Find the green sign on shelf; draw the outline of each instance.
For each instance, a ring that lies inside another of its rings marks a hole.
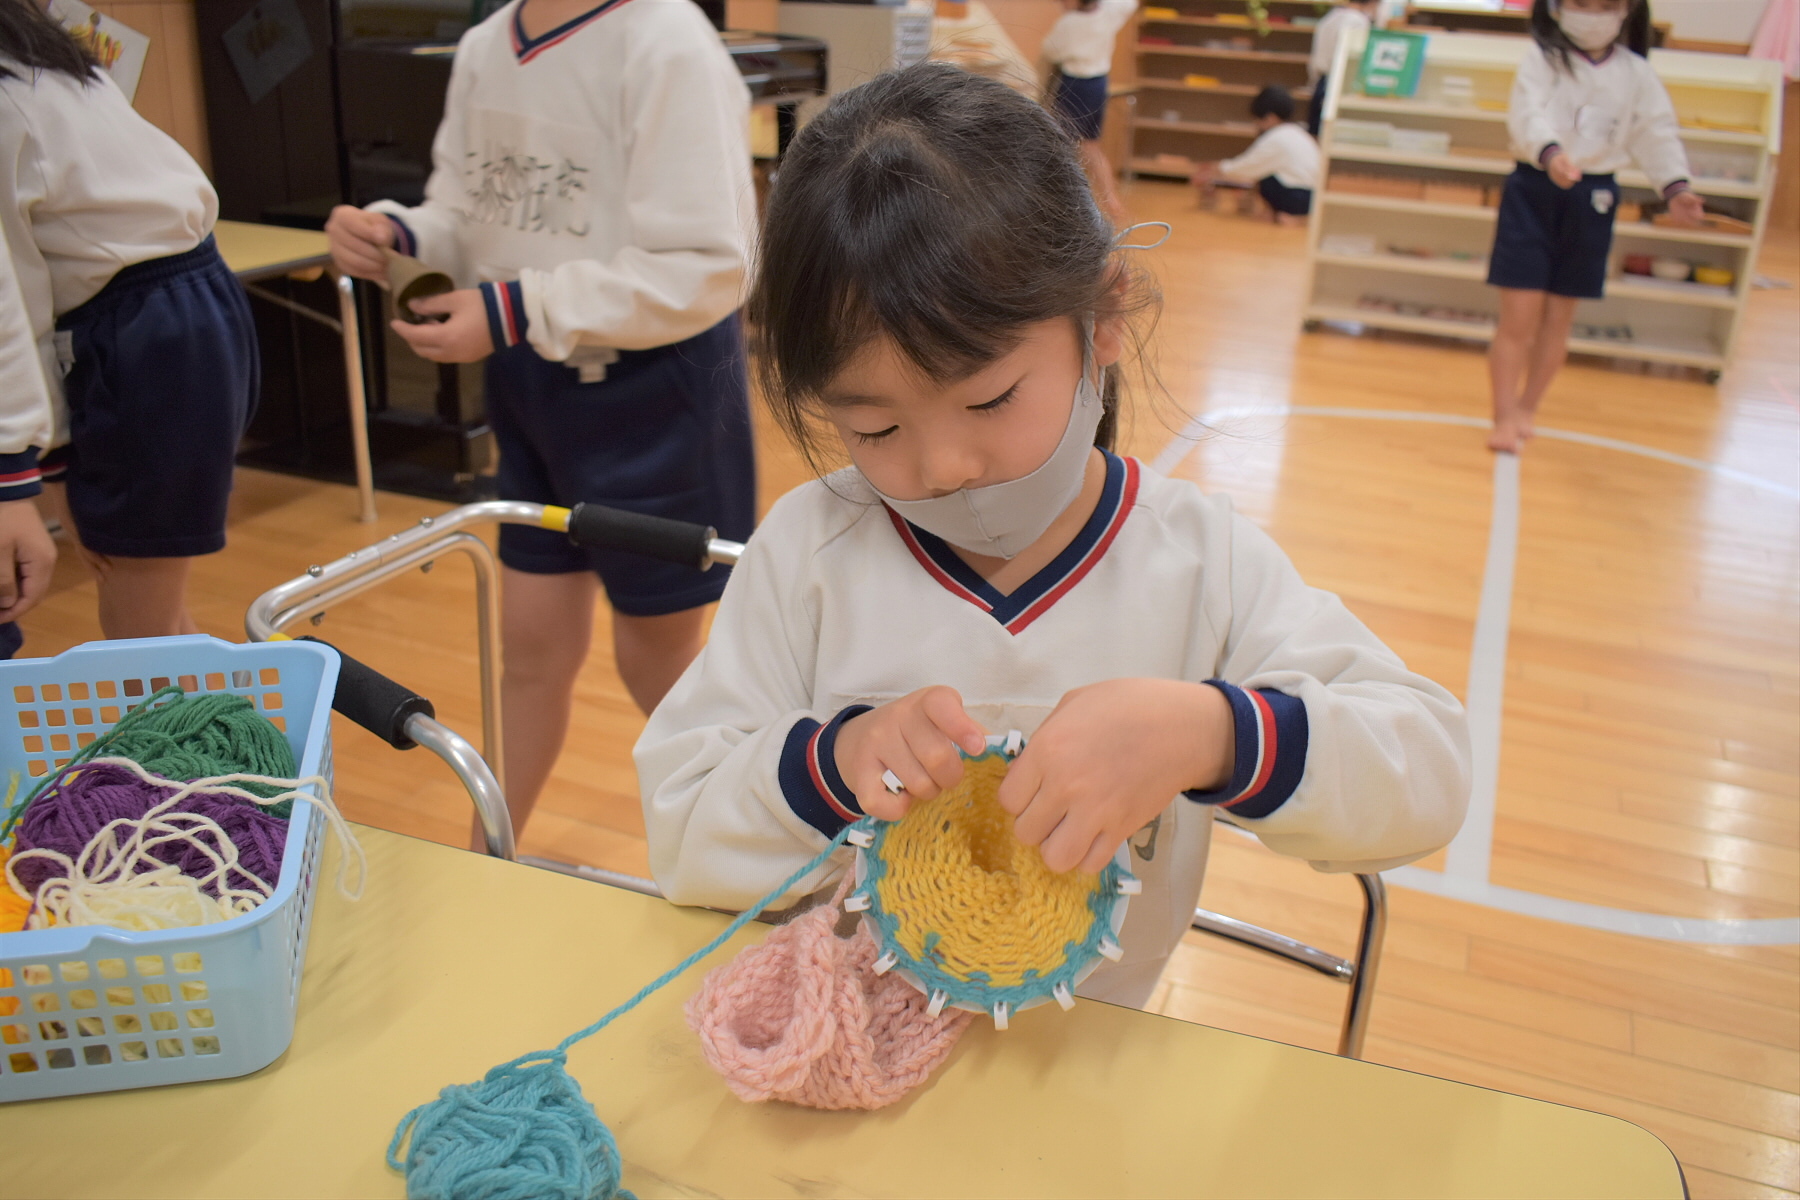
[[[1359,89],[1366,95],[1388,97],[1412,97],[1417,90],[1425,58],[1428,39],[1422,34],[1389,30],[1372,30],[1369,34],[1359,70]]]

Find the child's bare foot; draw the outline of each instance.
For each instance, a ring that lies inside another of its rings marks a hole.
[[[1509,422],[1497,422],[1487,440],[1487,446],[1491,451],[1517,454],[1521,450],[1524,437],[1516,424]]]
[[[1307,218],[1296,214],[1278,213],[1274,214],[1277,225],[1284,227],[1304,227],[1307,223]]]

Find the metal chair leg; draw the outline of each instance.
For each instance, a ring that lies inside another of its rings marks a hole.
[[[1387,904],[1384,883],[1378,874],[1357,874],[1355,878],[1363,891],[1365,901],[1354,974],[1350,981],[1350,991],[1337,1053],[1342,1056],[1361,1059],[1387,924]]]
[[[1349,984],[1350,990],[1340,1031],[1337,1053],[1344,1057],[1361,1058],[1385,934],[1387,915],[1385,887],[1378,874],[1357,874],[1356,879],[1365,898],[1355,962],[1348,961],[1300,941],[1253,924],[1204,909],[1195,909],[1191,927],[1269,953]]]

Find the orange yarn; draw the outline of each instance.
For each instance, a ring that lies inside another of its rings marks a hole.
[[[31,900],[20,895],[5,883],[5,866],[11,855],[11,847],[0,845],[0,934],[24,930],[26,919],[32,907]]]
[[[772,931],[761,945],[744,950],[732,962],[711,972],[686,1007],[689,1024],[699,1036],[703,1054],[736,1095],[747,1101],[779,1100],[822,1109],[876,1109],[894,1102],[925,1081],[952,1048],[973,1015],[953,1008],[933,1017],[926,1015],[927,997],[895,974],[877,975],[871,970],[878,949],[866,926],[859,922],[854,936],[842,939],[834,932],[847,883],[833,900]]]

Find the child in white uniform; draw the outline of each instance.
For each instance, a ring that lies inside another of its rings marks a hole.
[[[1078,139],[1103,208],[1116,219],[1124,214],[1111,167],[1100,145],[1116,36],[1137,9],[1137,0],[1062,0],[1064,12],[1043,39],[1040,54],[1054,69],[1052,107]]]
[[[1308,80],[1311,91],[1308,116],[1307,131],[1316,139],[1320,134],[1326,97],[1331,84],[1330,72],[1339,45],[1346,35],[1358,30],[1367,31],[1372,27],[1381,6],[1380,0],[1343,0],[1321,19],[1315,28],[1308,63]]]
[[[1213,164],[1203,164],[1195,171],[1194,182],[1200,188],[1203,204],[1217,181],[1255,188],[1277,223],[1301,223],[1310,212],[1313,194],[1321,182],[1324,158],[1314,137],[1292,121],[1294,106],[1290,93],[1278,85],[1267,85],[1252,100],[1250,110],[1260,134],[1244,154]]]
[[[653,715],[636,748],[653,875],[675,903],[741,908],[758,900],[863,813],[889,820],[961,779],[960,750],[979,751],[984,733],[1019,729],[1030,738],[999,794],[1024,842],[1038,846],[1052,870],[1098,870],[1126,840],[1145,887],[1123,929],[1124,960],[1095,972],[1082,994],[1141,1006],[1193,914],[1215,812],[1321,869],[1370,871],[1414,860],[1447,843],[1461,820],[1468,788],[1465,719],[1453,696],[1408,669],[1331,594],[1307,587],[1272,540],[1218,499],[1110,452],[1127,321],[1142,296],[1056,122],[1005,87],[939,63],[885,75],[836,99],[794,142],[771,200],[751,306],[773,415],[812,458],[822,423],[855,465],[792,491],[773,508],[732,576],[704,651]],[[831,886],[848,862],[840,854],[785,901]]]
[[[1504,185],[1487,282],[1501,289],[1501,311],[1489,358],[1495,424],[1488,443],[1494,451],[1517,452],[1532,434],[1535,411],[1566,357],[1566,345],[1578,301],[1603,297],[1613,226],[1621,193],[1613,174],[1635,161],[1678,222],[1699,223],[1704,205],[1689,186],[1687,158],[1670,97],[1647,60],[1651,14],[1645,0],[1536,0],[1532,15],[1533,39],[1516,74],[1507,123],[1518,166]]]
[[[31,496],[42,484],[97,580],[100,626],[109,639],[197,632],[184,600],[191,557],[222,550],[236,447],[258,396],[259,366],[253,319],[242,287],[220,258],[211,236],[218,200],[202,170],[174,140],[142,118],[84,49],[31,0],[0,0],[0,215],[14,287],[0,302],[18,306],[36,353],[35,379],[24,356],[13,352],[0,403],[0,500]]]
[[[384,248],[393,247],[452,274],[463,290],[413,304],[414,311],[445,316],[444,324],[393,324],[417,353],[440,363],[486,360],[486,398],[499,452],[500,498],[567,506],[584,500],[712,526],[731,539],[747,538],[755,516],[754,460],[738,309],[754,220],[746,87],[715,32],[689,0],[516,0],[465,34],[458,48],[424,205],[411,209],[389,202],[335,209],[327,228],[339,266],[369,279],[385,277]],[[559,754],[592,627],[598,577],[612,606],[615,661],[632,699],[649,712],[699,649],[706,606],[718,597],[727,575],[606,551],[582,551],[551,531],[509,525],[502,532],[507,797],[521,829]]]

